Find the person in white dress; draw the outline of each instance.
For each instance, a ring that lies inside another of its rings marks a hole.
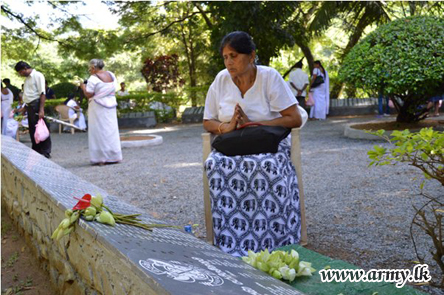
[[[7,129],[8,121],[10,118],[11,106],[13,102],[13,94],[11,90],[3,86],[3,83],[1,83],[1,108],[2,120],[1,124],[2,130],[1,134],[6,135],[7,133]]]
[[[317,76],[322,76],[325,82],[315,87],[310,86],[310,91],[312,92],[315,103],[315,105],[311,107],[309,117],[320,120],[325,120],[329,112],[329,102],[330,98],[329,89],[329,79],[328,72],[324,68],[319,60],[314,62],[314,68],[312,77],[310,85],[313,85],[313,83],[316,79]]]
[[[74,125],[75,125],[81,129],[84,130],[86,129],[86,122],[84,114],[82,109],[79,105],[75,99],[74,94],[73,95],[72,93],[68,95],[68,98],[65,104],[69,107],[68,114],[69,118],[75,118]]]
[[[85,95],[89,99],[88,114],[88,138],[90,158],[91,163],[100,165],[112,163],[117,163],[122,160],[122,156],[116,107],[117,103],[115,93],[118,86],[117,80],[115,76],[112,72],[103,70],[104,66],[104,62],[99,59],[92,59],[89,64],[89,71],[91,75],[87,81],[87,84],[79,83],[81,88]]]

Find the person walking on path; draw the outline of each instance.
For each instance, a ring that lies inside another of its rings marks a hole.
[[[29,127],[29,132],[32,144],[32,149],[41,154],[47,158],[50,158],[51,148],[51,138],[50,136],[45,140],[37,144],[34,138],[37,123],[40,119],[44,119],[44,108],[46,99],[45,84],[45,79],[42,73],[34,69],[27,63],[22,60],[15,65],[15,69],[21,77],[26,77],[24,84],[23,100],[27,107]],[[44,121],[49,131],[49,124],[45,119]]]
[[[307,74],[302,70],[303,64],[301,59],[300,61],[296,63],[295,67],[296,69],[290,72],[289,76],[289,80],[290,88],[297,99],[301,107],[306,108],[305,101],[306,93],[306,89],[309,84],[309,78]]]
[[[103,60],[99,59],[92,59],[89,64],[89,71],[91,75],[88,79],[86,85],[82,81],[78,81],[81,88],[85,96],[89,99],[88,114],[88,139],[90,158],[90,162],[94,165],[101,165],[121,162],[122,158],[121,147],[117,117],[117,101],[115,95],[118,85],[116,77],[112,72],[103,70],[104,66]]]

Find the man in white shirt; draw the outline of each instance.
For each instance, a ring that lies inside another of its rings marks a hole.
[[[125,88],[125,83],[123,82],[121,83],[120,84],[121,89],[117,92],[118,97],[119,96],[125,96],[129,95],[129,93]]]
[[[118,96],[128,96],[129,94],[129,93],[125,88],[125,84],[126,83],[122,82],[120,84],[121,89],[115,94]],[[119,100],[119,105],[120,109],[126,109],[130,107],[131,105],[130,100],[128,99],[126,100]]]
[[[306,92],[306,88],[309,84],[309,78],[307,74],[302,70],[303,64],[301,59],[300,61],[296,63],[295,67],[296,69],[290,72],[289,77],[289,83],[291,87],[290,87],[293,93],[297,99],[300,105],[304,108],[306,107],[305,102]]]
[[[50,159],[51,147],[51,140],[50,136],[45,140],[37,144],[34,138],[36,127],[35,127],[39,119],[44,118],[44,108],[46,97],[45,79],[43,74],[32,68],[25,61],[20,61],[14,66],[19,75],[26,78],[24,83],[23,98],[24,103],[26,103],[28,116],[29,132],[32,143],[32,149]],[[49,125],[45,120],[45,123],[49,131]]]

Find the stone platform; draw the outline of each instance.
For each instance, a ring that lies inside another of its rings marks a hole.
[[[50,239],[52,233],[64,217],[64,210],[71,208],[78,202],[72,197],[81,197],[86,193],[103,195],[105,204],[114,212],[125,214],[142,213],[141,218],[144,223],[162,223],[135,207],[119,200],[117,196],[108,195],[106,191],[84,180],[11,138],[2,136],[1,189],[2,204],[36,256],[42,264],[44,269],[49,272],[52,283],[61,294],[176,294],[181,295],[212,294],[273,294],[298,295],[303,293],[280,281],[273,278],[195,237],[177,229],[155,229],[151,232],[135,227],[119,224],[113,227],[95,222],[80,220],[73,233],[57,242]]]

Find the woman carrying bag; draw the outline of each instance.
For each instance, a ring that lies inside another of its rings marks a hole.
[[[246,256],[249,250],[256,252],[266,249],[271,250],[278,247],[300,242],[300,221],[299,194],[296,173],[290,159],[290,142],[288,137],[280,141],[276,152],[230,156],[213,149],[205,163],[205,168],[209,182],[213,218],[214,244],[224,251],[235,256]],[[244,32],[236,31],[225,36],[221,42],[220,51],[226,68],[217,75],[207,94],[203,125],[206,130],[217,135],[233,132],[240,126],[255,124],[265,125],[265,127],[280,126],[286,128],[301,127],[302,121],[296,99],[286,83],[277,71],[269,67],[255,65],[256,48],[250,36]],[[260,127],[244,127],[247,129]]]
[[[320,120],[325,120],[327,115],[329,111],[329,101],[330,97],[329,90],[329,78],[328,73],[323,67],[319,60],[314,62],[314,68],[310,86],[310,94],[314,100],[313,105],[310,110],[309,118],[314,118]]]

